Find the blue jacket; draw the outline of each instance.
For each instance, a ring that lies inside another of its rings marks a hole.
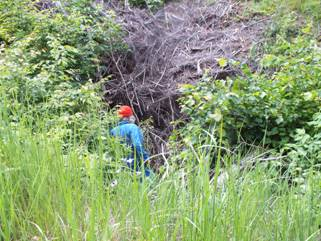
[[[111,130],[111,135],[117,137],[119,137],[126,142],[127,145],[131,147],[132,151],[131,155],[128,157],[133,159],[136,157],[137,160],[142,160],[146,161],[149,157],[143,146],[144,145],[144,141],[142,132],[140,128],[135,124],[133,124],[127,121],[122,121],[118,124],[119,125]]]

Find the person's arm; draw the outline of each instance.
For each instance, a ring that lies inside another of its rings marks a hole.
[[[144,144],[143,135],[139,127],[136,127],[131,133],[131,138],[133,147],[137,154],[138,155],[146,161],[149,157],[148,153],[146,152],[144,148]]]

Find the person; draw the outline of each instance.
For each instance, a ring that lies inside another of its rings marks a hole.
[[[130,155],[126,159],[126,165],[134,171],[136,167],[136,172],[140,172],[144,164],[144,173],[146,177],[150,177],[152,175],[152,171],[145,166],[146,161],[150,158],[144,147],[144,142],[143,135],[141,130],[135,123],[136,120],[134,116],[132,108],[129,106],[121,106],[118,111],[118,114],[121,120],[116,127],[111,130],[111,136],[118,137],[122,140],[129,146],[131,147],[131,151]]]

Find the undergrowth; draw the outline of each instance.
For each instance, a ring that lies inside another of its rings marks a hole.
[[[127,47],[122,40],[123,34],[119,25],[115,23],[115,17],[112,11],[103,13],[99,5],[93,5],[87,0],[76,0],[72,4],[67,1],[61,1],[61,5],[40,11],[34,1],[26,0],[0,1],[0,40],[2,44],[0,50],[0,81],[1,101],[6,100],[4,108],[10,109],[12,122],[17,122],[23,116],[27,117],[29,122],[34,124],[34,130],[44,127],[50,136],[58,134],[62,139],[75,138],[88,142],[91,137],[93,130],[89,128],[92,124],[93,113],[100,112],[105,105],[102,100],[102,85],[108,78],[109,69],[104,66],[104,59],[111,58],[111,54],[123,53],[127,51]],[[40,119],[47,118],[46,124],[42,126],[37,125]],[[77,128],[77,136],[74,136],[74,128]],[[104,120],[107,115],[101,114]]]
[[[321,47],[312,32],[312,25],[308,25],[298,31],[298,35],[290,38],[282,33],[275,36],[275,43],[266,47],[258,69],[254,72],[246,65],[233,60],[217,60],[223,69],[229,65],[238,66],[242,71],[242,75],[224,80],[215,80],[206,74],[197,85],[182,85],[183,96],[180,101],[183,113],[190,117],[190,122],[174,134],[172,138],[175,147],[190,146],[198,147],[208,143],[208,132],[215,136],[215,142],[218,143],[220,130],[224,133],[222,139],[224,147],[231,148],[243,142],[273,148],[277,151],[287,155],[290,147],[297,150],[306,149],[305,145],[300,139],[306,134],[305,139],[309,139],[309,145],[316,147],[316,153],[313,148],[307,152],[302,151],[294,158],[293,149],[288,161],[280,165],[288,169],[289,161],[293,167],[306,169],[316,165],[320,166],[318,134],[320,130],[316,127],[321,123],[318,114],[321,110],[321,68],[320,64],[321,56]],[[179,157],[186,159],[192,158],[193,153],[189,151],[183,151]],[[209,152],[216,153],[215,149],[208,148]],[[301,169],[298,173],[303,174]]]
[[[250,0],[248,1],[244,1],[247,5],[248,10],[253,13],[258,13],[266,15],[274,14],[285,15],[289,14],[291,12],[297,12],[306,16],[311,17],[316,21],[321,20],[321,11],[320,13],[321,6],[321,2],[318,0]]]
[[[267,49],[259,70],[253,73],[247,66],[232,60],[222,59],[218,61],[223,69],[228,65],[239,65],[244,74],[233,79],[214,81],[206,75],[197,86],[188,85],[183,88],[182,110],[191,120],[172,135],[174,145],[170,157],[164,156],[164,165],[155,179],[146,179],[126,169],[121,160],[128,150],[117,141],[109,136],[109,130],[115,121],[114,115],[103,110],[101,84],[108,79],[108,71],[101,61],[114,53],[123,53],[127,51],[122,39],[123,33],[112,12],[103,13],[98,5],[92,5],[90,0],[61,1],[62,5],[42,10],[38,9],[33,0],[5,0],[0,3],[0,35],[1,47],[0,56],[0,240],[7,240],[318,240],[321,220],[320,171],[320,47],[312,33],[312,24],[289,36],[286,28],[277,27],[272,35],[278,41]],[[308,11],[310,5],[305,4],[301,11]],[[271,150],[266,151],[266,147],[275,147],[273,154]]]
[[[103,166],[113,166],[117,169],[121,167],[120,159],[106,159],[102,142],[97,145],[97,155],[91,156],[79,153],[74,147],[64,153],[60,139],[49,139],[45,133],[34,134],[30,131],[30,127],[20,124],[13,128],[9,127],[3,111],[0,133],[0,161],[1,165],[0,180],[0,224],[0,235],[3,240],[212,240],[315,240],[319,235],[318,226],[320,222],[320,175],[308,175],[304,184],[300,186],[289,186],[286,179],[274,175],[278,171],[266,165],[263,156],[258,153],[249,156],[231,155],[229,159],[241,163],[243,159],[250,158],[257,163],[264,162],[253,169],[250,166],[241,172],[241,166],[228,167],[224,170],[228,177],[224,182],[220,182],[217,175],[213,178],[209,175],[210,165],[203,157],[207,154],[197,151],[199,164],[195,166],[187,165],[179,170],[167,164],[165,174],[156,181],[142,180],[125,169],[114,177],[118,182],[118,186],[112,187],[105,179]],[[110,143],[109,147],[121,157],[121,150]]]

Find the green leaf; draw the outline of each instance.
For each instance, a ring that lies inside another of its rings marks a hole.
[[[306,24],[308,25],[302,29],[302,33],[307,34],[311,33],[312,31],[312,23],[308,23],[310,24]]]
[[[279,116],[276,120],[276,122],[278,125],[282,123],[283,121],[284,123],[284,120],[282,116]]]
[[[229,61],[225,58],[220,58],[218,59],[217,60],[217,61],[220,67],[223,68],[227,66],[228,62]]]
[[[303,93],[303,94],[305,102],[306,101],[311,101],[312,100],[314,96],[312,92],[307,92]]]
[[[221,120],[223,116],[220,110],[218,109],[216,109],[214,113],[210,114],[209,117],[213,119],[217,122],[221,121]]]

